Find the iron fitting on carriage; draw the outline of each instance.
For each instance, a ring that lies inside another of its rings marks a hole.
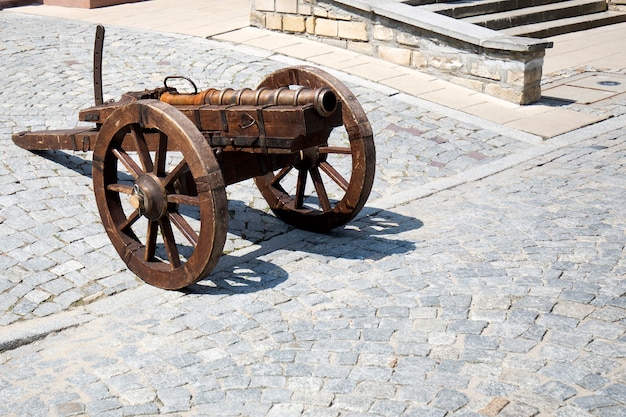
[[[274,89],[265,88],[253,89],[246,88],[237,90],[229,88],[221,90],[212,88],[192,94],[183,94],[172,91],[165,92],[160,96],[160,100],[171,105],[237,105],[260,106],[297,106],[312,105],[319,114],[324,117],[330,116],[338,107],[338,98],[331,89],[324,87],[315,89],[303,87],[296,89],[291,89],[286,86]]]

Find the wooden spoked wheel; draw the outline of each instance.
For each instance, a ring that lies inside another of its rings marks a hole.
[[[275,88],[284,87],[297,88],[301,86],[311,88],[327,87],[334,91],[341,103],[343,115],[343,127],[334,129],[329,135],[326,144],[301,151],[295,164],[256,178],[255,182],[271,209],[277,216],[293,226],[310,231],[323,232],[345,224],[354,218],[363,207],[370,193],[375,175],[375,149],[371,127],[363,108],[348,88],[335,77],[317,68],[304,66],[282,69],[270,74],[260,83],[259,87]]]
[[[139,100],[116,109],[102,124],[93,153],[93,179],[95,195],[102,222],[113,245],[130,270],[147,283],[165,289],[180,289],[205,277],[212,270],[222,253],[227,231],[227,201],[224,182],[218,163],[204,137],[187,117],[171,106],[154,100]]]

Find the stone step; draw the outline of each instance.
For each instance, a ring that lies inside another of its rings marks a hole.
[[[423,9],[440,14],[459,19],[468,17],[516,10],[530,7],[562,2],[567,0],[469,0],[465,1],[439,2],[431,4],[422,7]]]
[[[531,24],[504,29],[499,32],[512,36],[521,36],[537,38],[545,38],[562,34],[590,29],[598,27],[617,23],[626,22],[626,14],[614,11],[607,11],[596,14],[572,17],[545,22]]]
[[[607,5],[606,0],[571,0],[561,2],[530,7],[526,7],[522,9],[493,13],[465,18],[463,20],[470,23],[496,30],[506,29],[513,27],[574,17],[603,12],[607,10]]]

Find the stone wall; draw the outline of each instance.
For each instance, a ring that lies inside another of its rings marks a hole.
[[[503,36],[494,31],[407,5],[394,0],[253,0],[251,19],[251,25],[309,37],[341,47],[435,75],[441,78],[515,103],[527,104],[539,101],[541,94],[540,86],[545,48],[552,44],[542,40]]]

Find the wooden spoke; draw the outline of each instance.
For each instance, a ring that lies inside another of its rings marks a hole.
[[[119,231],[123,232],[127,230],[140,218],[141,218],[140,214],[138,210],[134,210],[126,219],[124,222],[120,223],[119,227]]]
[[[148,221],[148,227],[146,237],[146,244],[144,257],[144,261],[148,262],[153,261],[155,257],[157,241],[158,231],[158,222],[154,221]]]
[[[319,147],[319,153],[322,154],[341,154],[350,155],[351,153],[351,149],[348,145],[348,147],[336,147],[326,146],[323,146]]]
[[[165,176],[166,160],[167,155],[168,137],[160,131],[159,143],[158,144],[158,148],[156,152],[154,168],[154,174],[158,176]]]
[[[153,172],[153,163],[150,154],[149,149],[144,136],[140,125],[136,123],[130,126],[130,133],[134,143],[144,172]]]
[[[185,205],[199,207],[200,205],[199,196],[191,196],[180,194],[168,194],[167,199],[168,203],[180,204]]]
[[[319,167],[341,188],[344,192],[348,190],[349,182],[331,165],[327,162],[322,162]]]
[[[324,212],[328,212],[332,210],[332,206],[331,205],[320,173],[318,167],[313,167],[309,171],[321,206]]]
[[[291,165],[280,170],[270,181],[270,185],[274,186],[282,180],[292,169],[293,168]]]
[[[121,162],[134,178],[138,178],[143,172],[141,168],[126,152],[126,151],[120,148],[116,148],[111,151],[120,162]]]
[[[307,171],[303,169],[304,170],[299,170],[297,183],[296,187],[295,206],[296,209],[302,209],[304,205],[305,190],[306,186],[307,175]]]
[[[167,176],[163,181],[163,185],[165,188],[169,187],[172,183],[181,176],[187,167],[188,169],[187,161],[183,159]]]
[[[181,266],[181,262],[180,257],[171,225],[169,218],[165,217],[159,220],[159,224],[164,243],[165,248],[171,267],[171,269],[175,269]]]
[[[108,184],[107,186],[107,190],[123,194],[128,194],[128,195],[132,194],[133,189],[132,185],[125,184],[115,183],[113,184]]]
[[[169,214],[171,222],[172,222],[191,244],[195,247],[197,246],[199,238],[198,234],[195,231],[183,217],[177,212],[174,212]]]

